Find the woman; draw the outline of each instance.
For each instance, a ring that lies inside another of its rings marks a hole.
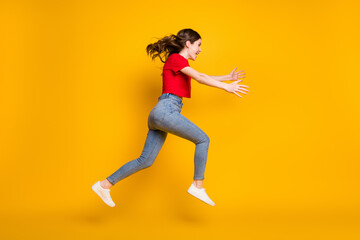
[[[191,98],[191,77],[202,84],[222,89],[241,97],[237,92],[246,94],[248,86],[244,85],[238,85],[238,78],[244,78],[246,73],[235,72],[236,67],[229,75],[221,76],[210,76],[199,72],[189,66],[188,59],[195,61],[196,57],[201,51],[201,37],[197,32],[191,29],[182,29],[175,35],[167,36],[146,47],[147,54],[154,58],[159,57],[164,64],[162,77],[163,81],[162,95],[158,98],[158,102],[151,111],[148,118],[148,132],[143,151],[140,157],[125,164],[107,178],[94,184],[92,188],[108,206],[114,207],[115,205],[110,196],[110,188],[119,181],[132,174],[140,170],[150,167],[153,163],[163,145],[168,133],[170,133],[189,140],[196,144],[194,160],[194,175],[193,182],[187,192],[208,204],[214,206],[215,204],[209,197],[203,187],[204,174],[207,158],[209,143],[209,138],[205,132],[181,114],[183,104],[182,97]],[[229,84],[221,82],[225,80],[237,80]],[[166,62],[163,61],[160,54],[164,53],[166,58]]]

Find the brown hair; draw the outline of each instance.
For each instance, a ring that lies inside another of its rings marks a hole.
[[[190,41],[192,44],[196,41],[202,37],[195,31],[189,28],[186,29],[183,29],[178,32],[177,35],[172,34],[168,36],[166,36],[160,39],[156,42],[148,45],[146,48],[147,55],[150,55],[153,61],[156,57],[159,57],[164,64],[166,60],[171,54],[175,53],[179,53],[185,46],[186,41]],[[163,53],[165,54],[165,60],[164,62],[160,55]]]

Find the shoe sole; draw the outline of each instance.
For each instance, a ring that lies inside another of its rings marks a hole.
[[[212,205],[210,206],[215,206],[215,203],[209,203],[201,199],[200,196],[199,196],[195,193],[191,191],[190,192],[190,188],[187,192],[191,195],[202,201],[207,204]]]
[[[113,205],[104,201],[104,200],[101,196],[100,191],[97,186],[97,183],[93,184],[95,185],[91,185],[93,186],[91,187],[94,192],[99,196],[104,203],[111,207],[115,207],[115,204]]]

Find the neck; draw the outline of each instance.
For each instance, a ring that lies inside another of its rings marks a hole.
[[[188,53],[186,52],[180,51],[179,54],[185,58],[188,59],[189,57]]]

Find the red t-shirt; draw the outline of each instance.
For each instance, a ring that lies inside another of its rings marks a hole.
[[[181,55],[177,53],[172,53],[167,59],[163,67],[163,88],[162,93],[172,93],[182,97],[191,98],[191,77],[181,72],[180,70],[189,65],[188,60]]]

